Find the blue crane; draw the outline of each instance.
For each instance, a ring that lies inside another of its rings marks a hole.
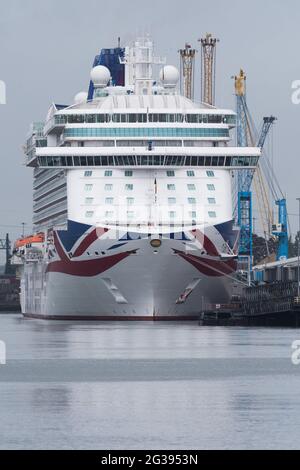
[[[253,228],[252,223],[252,201],[251,184],[253,177],[253,170],[244,170],[238,172],[238,199],[237,203],[238,211],[238,224],[240,228],[240,240],[239,257],[242,261],[245,259],[250,260],[250,267],[253,254],[252,237]],[[253,142],[251,130],[250,114],[247,107],[246,100],[246,76],[243,70],[241,70],[239,75],[235,77],[235,91],[237,102],[237,145],[241,147],[253,146]]]
[[[278,207],[278,225],[273,225],[272,230],[272,234],[278,238],[278,246],[276,260],[283,260],[288,258],[288,221],[287,212],[286,199],[285,198],[274,201]]]
[[[272,180],[275,180],[276,185],[280,193],[281,197],[279,198],[273,182],[274,181],[270,181],[270,188],[275,201],[276,206],[278,207],[278,223],[272,226],[272,235],[278,239],[278,246],[276,256],[277,261],[289,258],[288,257],[288,224],[287,207],[286,200],[281,190],[278,182],[273,172],[273,169],[269,168],[269,172],[272,176]],[[257,145],[262,148],[263,148],[266,138],[268,134],[273,123],[278,119],[273,116],[268,117],[264,117],[263,120],[262,130],[261,130]],[[268,161],[266,158],[266,164]]]
[[[263,149],[267,136],[272,126],[276,119],[274,116],[264,117],[261,131],[257,143],[254,137],[255,133],[255,127],[248,108],[246,100],[246,75],[242,69],[239,75],[235,77],[235,92],[237,100],[237,145],[242,147],[251,146],[256,146]],[[251,186],[254,174],[254,170],[243,170],[238,173],[238,223],[240,227],[240,243],[239,256],[242,261],[245,258],[250,259],[250,268],[252,263],[253,249],[252,199]],[[287,257],[288,247],[288,235],[287,220],[286,199],[283,197],[280,199],[274,196],[275,202],[278,207],[278,224],[272,227],[272,234],[278,238],[279,244],[277,255],[277,259],[282,259]],[[271,169],[272,178],[276,180],[277,185],[280,190],[279,185]],[[275,195],[274,184],[270,181],[272,187],[273,193]]]

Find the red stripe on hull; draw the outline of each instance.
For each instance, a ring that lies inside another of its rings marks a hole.
[[[96,228],[86,236],[84,240],[80,243],[79,247],[76,250],[73,255],[73,258],[78,257],[84,254],[86,250],[90,247],[91,244],[99,238],[105,233],[109,231],[106,229]]]
[[[56,261],[49,263],[47,268],[47,272],[56,272],[70,275],[75,276],[88,277],[92,277],[100,274],[104,272],[120,262],[125,259],[132,254],[136,253],[136,249],[132,251],[124,252],[114,255],[103,258],[81,261],[73,261],[65,259],[61,261]]]
[[[54,237],[56,250],[61,260],[49,262],[46,272],[56,272],[75,276],[88,277],[92,277],[102,273],[109,269],[132,254],[136,254],[136,250],[127,251],[97,259],[78,261],[69,258],[65,253],[63,249],[56,233],[55,232]],[[89,244],[92,238],[97,237],[96,230],[91,233],[91,237],[88,242]]]
[[[237,268],[237,262],[233,259],[226,261],[217,260],[200,257],[182,252],[178,250],[173,251],[182,258],[194,266],[198,271],[207,276],[212,277],[222,277],[225,275],[229,275],[235,272]]]
[[[196,239],[202,244],[208,255],[213,256],[218,256],[219,254],[218,250],[210,239],[198,229],[196,229],[191,232]]]

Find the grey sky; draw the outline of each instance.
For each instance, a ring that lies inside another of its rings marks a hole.
[[[169,63],[178,64],[177,50],[184,45],[186,41],[197,47],[197,39],[207,32],[213,32],[220,40],[217,56],[217,105],[234,108],[233,84],[231,78],[242,67],[246,70],[248,78],[248,103],[258,126],[264,115],[273,114],[279,118],[274,133],[274,160],[280,183],[287,196],[289,213],[297,213],[296,197],[300,196],[299,179],[299,135],[300,107],[291,103],[291,82],[300,78],[300,31],[299,27],[300,3],[295,0],[254,0],[245,2],[233,0],[190,0],[186,2],[174,0],[115,0],[111,2],[99,0],[0,0],[0,80],[5,80],[7,87],[7,105],[0,105],[0,155],[1,159],[0,208],[0,236],[5,234],[7,229],[4,225],[19,225],[23,220],[30,228],[32,212],[32,170],[24,168],[21,148],[31,121],[43,120],[51,102],[70,103],[77,92],[87,88],[91,64],[95,55],[101,48],[115,46],[118,35],[125,42],[139,33],[148,32],[153,36],[158,54],[166,56]],[[21,228],[7,227],[13,238],[19,236]],[[297,217],[291,216],[292,228],[296,228]],[[196,89],[201,82],[197,73]],[[201,66],[198,55],[197,67]]]

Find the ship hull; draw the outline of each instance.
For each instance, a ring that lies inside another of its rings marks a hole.
[[[50,319],[75,320],[193,320],[198,318],[204,305],[227,303],[230,299],[236,263],[234,259],[222,260],[218,254],[207,252],[217,245],[216,240],[207,240],[201,246],[196,239],[188,239],[189,235],[182,232],[168,236],[160,236],[159,247],[152,247],[153,236],[149,235],[140,237],[135,234],[113,241],[107,237],[104,230],[93,237],[93,229],[89,229],[78,241],[70,257],[58,234],[55,235],[55,253],[51,260],[25,264],[21,287],[22,310],[25,317]]]

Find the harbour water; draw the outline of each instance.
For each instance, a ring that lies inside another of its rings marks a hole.
[[[300,366],[291,364],[292,342],[300,338],[300,330],[288,329],[199,327],[196,323],[87,323],[51,322],[24,320],[20,315],[0,314],[0,340],[5,341],[7,350],[7,365],[0,365],[0,449],[216,449],[270,449],[274,448],[295,449],[300,448]]]

